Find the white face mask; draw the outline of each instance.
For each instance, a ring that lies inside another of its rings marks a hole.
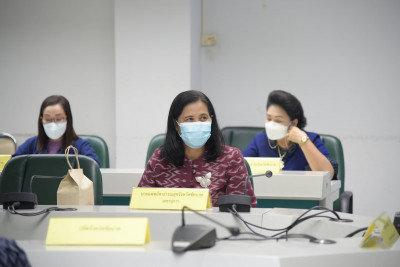
[[[279,140],[285,137],[289,126],[286,126],[279,123],[277,123],[273,121],[268,121],[270,122],[266,122],[265,125],[266,132],[268,139],[273,140]]]
[[[58,123],[52,122],[53,123],[43,124],[44,130],[46,134],[50,139],[54,140],[58,139],[62,136],[63,136],[66,130],[67,122],[62,122]]]

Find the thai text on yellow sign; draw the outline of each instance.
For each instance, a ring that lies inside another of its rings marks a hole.
[[[260,174],[264,174],[268,171],[270,171],[274,174],[278,174],[280,173],[283,166],[282,167],[282,162],[280,158],[268,157],[245,157],[245,158],[249,165],[252,173],[253,175]]]
[[[187,206],[195,210],[205,210],[212,207],[210,199],[209,189],[181,188],[149,188],[141,187],[139,188],[133,188],[132,193],[130,204],[130,208],[135,209],[155,209],[180,210],[183,206]]]
[[[46,241],[46,245],[143,245],[147,242],[150,242],[150,235],[149,222],[148,218],[131,218],[126,217],[112,218],[60,218],[50,218]]]

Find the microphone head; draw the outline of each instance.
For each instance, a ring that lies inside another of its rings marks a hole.
[[[231,236],[238,236],[240,233],[240,229],[237,227],[228,227],[229,232],[233,235]]]
[[[267,170],[265,174],[266,177],[268,178],[272,177],[273,173],[271,172],[273,171]]]

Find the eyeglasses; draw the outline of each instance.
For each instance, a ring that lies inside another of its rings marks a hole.
[[[53,123],[51,122],[60,123],[65,122],[67,119],[67,117],[65,116],[61,117],[55,117],[57,118],[44,117],[46,118],[40,117],[42,119],[42,123],[44,124]]]

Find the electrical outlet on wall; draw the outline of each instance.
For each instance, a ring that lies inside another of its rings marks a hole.
[[[202,35],[201,38],[201,45],[204,46],[212,46],[216,44],[216,36],[214,35]]]

